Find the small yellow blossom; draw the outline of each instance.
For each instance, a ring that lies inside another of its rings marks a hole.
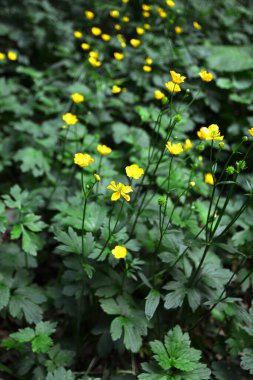
[[[122,90],[123,89],[119,86],[115,85],[113,85],[112,90],[111,90],[113,94],[117,94],[121,92]]]
[[[152,67],[147,65],[144,65],[143,67],[143,71],[147,72],[151,72],[152,71]]]
[[[193,27],[198,30],[201,30],[202,28],[202,26],[196,21],[193,22]]]
[[[107,34],[103,34],[102,33],[101,38],[106,42],[110,41],[111,37],[111,36]]]
[[[128,23],[130,20],[131,19],[127,16],[124,16],[122,19],[122,21]]]
[[[184,150],[181,143],[172,144],[169,140],[166,145],[167,148],[169,152],[173,155],[177,155],[181,154]]]
[[[4,53],[0,52],[0,60],[1,60],[5,59],[6,55]]]
[[[9,60],[13,61],[17,60],[17,54],[16,53],[12,51],[8,51],[7,56]]]
[[[166,88],[171,92],[180,92],[181,90],[180,86],[171,81],[170,81],[166,83],[165,84]]]
[[[183,32],[183,28],[179,26],[175,26],[175,28],[174,29],[176,34],[182,34]]]
[[[82,38],[83,34],[79,31],[74,31],[74,37],[78,39]]]
[[[119,17],[119,13],[120,14],[118,10],[111,10],[109,13],[111,17],[115,18]]]
[[[101,179],[101,177],[96,173],[93,174],[93,175],[96,181],[100,181]]]
[[[118,24],[117,23],[114,27],[116,31],[117,29],[117,31],[121,30],[121,26]]]
[[[177,84],[180,84],[184,82],[186,78],[186,77],[181,75],[181,74],[174,72],[176,71],[171,70],[170,72],[171,78],[172,76],[172,81]]]
[[[220,135],[220,131],[218,125],[214,124],[211,124],[208,128],[206,127],[201,127],[199,131],[197,131],[197,133],[198,137],[202,140],[223,140],[224,136],[222,136]]]
[[[193,145],[190,139],[186,139],[185,142],[184,146],[184,150],[188,150],[192,148]]]
[[[155,90],[154,93],[155,98],[158,100],[160,100],[164,98],[165,96],[165,94],[159,90]]]
[[[125,257],[127,254],[127,249],[125,247],[117,245],[116,247],[115,245],[115,248],[111,250],[111,252],[116,259],[121,259],[125,258]]]
[[[195,181],[191,181],[190,184],[191,187],[194,187],[196,185]]]
[[[91,33],[95,36],[97,36],[101,35],[102,31],[99,27],[92,27],[91,29]]]
[[[124,58],[124,54],[119,52],[114,52],[114,58],[117,60],[123,60]]]
[[[210,173],[206,173],[205,176],[205,183],[212,185],[214,185],[214,179],[212,174]]]
[[[81,46],[82,49],[85,50],[89,50],[90,49],[90,45],[87,43],[82,43]]]
[[[85,167],[89,165],[89,164],[94,162],[94,160],[89,154],[77,153],[76,153],[74,157],[74,163],[81,167]]]
[[[89,56],[89,63],[94,67],[100,67],[102,64],[102,62],[98,60],[98,59],[91,56],[90,58]]]
[[[99,52],[94,51],[90,51],[89,54],[89,56],[94,58],[97,59],[99,58]]]
[[[145,33],[145,29],[141,27],[136,27],[136,33],[139,35],[143,35]]]
[[[213,74],[209,72],[205,71],[207,70],[203,70],[201,71],[200,71],[199,75],[203,81],[208,82],[212,81],[213,79]]]
[[[174,7],[175,6],[175,2],[172,0],[166,0],[166,4],[171,7]]]
[[[146,23],[145,22],[144,27],[147,31],[148,30],[151,28],[150,24]]]
[[[162,18],[166,18],[167,16],[167,14],[164,9],[159,7],[157,10],[159,14],[160,17]]]
[[[145,12],[142,12],[143,17],[146,18],[150,17],[150,12],[143,11]]]
[[[77,116],[71,113],[67,113],[63,115],[62,118],[65,123],[69,125],[75,125],[78,121],[78,120]]]
[[[128,0],[122,0],[123,3],[128,3],[130,1]]]
[[[87,19],[93,19],[95,16],[95,14],[91,11],[85,11],[84,14]]]
[[[253,137],[253,128],[252,128],[248,130],[249,134]]]
[[[144,174],[144,170],[137,165],[138,164],[134,164],[130,166],[125,167],[126,173],[129,178],[138,179]]]
[[[138,47],[141,43],[141,41],[137,39],[132,39],[131,38],[130,43],[134,48]]]
[[[98,145],[97,147],[97,151],[102,155],[107,155],[111,153],[112,151],[113,150],[105,145]]]
[[[145,59],[145,64],[150,65],[154,64],[153,63],[153,62],[152,58],[148,57]]]
[[[142,10],[145,11],[150,11],[152,8],[152,6],[145,4],[142,5]]]
[[[74,103],[81,103],[85,100],[84,96],[78,93],[74,93],[71,95],[71,99],[72,99]]]
[[[113,201],[117,201],[121,196],[128,202],[130,201],[130,196],[126,194],[133,192],[133,191],[131,186],[127,186],[121,183],[119,183],[116,185],[115,181],[111,181],[111,184],[106,188],[113,191],[115,191],[114,192],[111,197],[112,202]]]

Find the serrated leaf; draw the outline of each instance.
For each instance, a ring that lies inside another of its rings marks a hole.
[[[145,314],[147,318],[147,319],[151,319],[153,316],[159,304],[160,300],[160,292],[154,289],[151,289],[146,298],[145,309]]]

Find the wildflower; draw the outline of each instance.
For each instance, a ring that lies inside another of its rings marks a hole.
[[[128,0],[122,0],[123,3],[128,3],[130,1]]]
[[[102,33],[101,38],[106,42],[110,41],[111,37],[111,36],[107,34],[103,34]]]
[[[114,58],[117,60],[123,60],[124,58],[124,54],[119,52],[114,52]]]
[[[79,31],[74,31],[74,37],[78,39],[82,38],[83,34]]]
[[[175,2],[172,0],[166,0],[167,5],[171,7],[174,7],[175,6]]]
[[[145,29],[141,27],[136,27],[136,33],[139,35],[143,35],[145,33]]]
[[[112,90],[111,90],[113,94],[117,94],[121,92],[122,90],[123,89],[119,86],[115,85],[113,85]]]
[[[224,136],[222,136],[220,135],[220,131],[218,125],[214,124],[211,124],[208,128],[206,127],[201,127],[199,131],[197,133],[198,137],[203,140],[223,140]]]
[[[125,247],[117,245],[114,249],[113,248],[111,252],[116,259],[120,259],[125,258],[125,257],[127,254],[127,249]]]
[[[182,34],[183,32],[183,28],[179,26],[175,26],[175,28],[174,29],[176,34]]]
[[[160,17],[162,18],[166,18],[167,16],[167,14],[164,9],[159,7],[157,10],[159,14]]]
[[[133,191],[131,186],[127,186],[121,183],[119,183],[116,185],[115,181],[111,181],[111,184],[106,188],[113,191],[115,191],[114,192],[111,197],[112,202],[113,201],[116,201],[122,196],[127,202],[130,201],[130,196],[128,195],[127,194]]]
[[[130,43],[134,48],[138,47],[141,43],[141,41],[137,39],[132,39],[131,38]]]
[[[94,51],[90,51],[89,54],[89,56],[94,58],[97,59],[99,58],[99,52]]]
[[[78,120],[77,116],[71,113],[67,113],[63,115],[62,118],[65,123],[69,125],[75,125],[78,121]]]
[[[148,23],[144,24],[144,28],[147,30],[149,30],[151,28],[150,24],[146,24]]]
[[[173,155],[177,155],[181,154],[184,150],[181,143],[172,144],[169,140],[166,145],[167,148],[169,152]]]
[[[4,53],[0,52],[0,60],[1,60],[5,59],[6,55]]]
[[[93,19],[95,16],[95,14],[91,11],[85,11],[84,14],[87,19]]]
[[[97,151],[102,155],[107,155],[111,153],[112,151],[113,150],[105,145],[98,145],[97,147]]]
[[[89,154],[77,153],[76,153],[74,157],[74,163],[81,167],[85,167],[89,165],[89,164],[94,162],[94,160]]]
[[[152,65],[153,63],[153,62],[152,58],[148,57],[145,59],[145,63],[148,65]]]
[[[145,4],[142,5],[142,10],[145,11],[150,11],[152,8],[152,6]]]
[[[205,183],[212,185],[214,185],[214,179],[212,173],[206,173],[205,176]]]
[[[213,80],[213,76],[212,73],[205,71],[207,70],[203,70],[201,71],[200,71],[199,75],[203,81],[208,82],[212,81]]]
[[[147,65],[144,65],[143,67],[143,71],[147,72],[151,72],[152,71],[152,67]]]
[[[181,90],[180,86],[171,81],[170,81],[166,83],[165,84],[166,88],[171,92],[180,92]]]
[[[93,175],[96,181],[100,181],[101,179],[101,177],[96,173],[93,174]]]
[[[127,176],[130,178],[138,179],[144,174],[144,170],[137,165],[136,164],[132,164],[134,165],[128,166],[125,168]]]
[[[164,98],[165,96],[165,94],[159,90],[155,90],[154,93],[155,98],[158,100],[160,100]]]
[[[225,142],[220,142],[219,144],[219,148],[222,149],[224,149],[225,144],[223,143]]]
[[[193,27],[198,30],[201,30],[202,28],[202,26],[196,21],[193,22]]]
[[[82,49],[85,50],[89,50],[90,49],[90,45],[87,43],[82,43],[81,46]]]
[[[195,181],[191,181],[190,184],[191,187],[194,187],[196,185]]]
[[[118,24],[117,23],[114,27],[116,31],[117,29],[117,31],[121,30],[121,26]]]
[[[130,20],[131,19],[127,16],[124,16],[122,19],[122,21],[128,23]]]
[[[186,78],[185,76],[181,76],[180,74],[175,72],[176,71],[171,70],[170,72],[171,78],[172,76],[172,81],[177,84],[180,84],[184,82]]]
[[[98,60],[98,59],[91,56],[90,58],[89,56],[89,63],[94,67],[100,67],[102,64],[102,62]]]
[[[92,27],[91,29],[91,33],[95,36],[99,36],[102,32],[102,30],[98,27]]]
[[[17,54],[15,52],[11,51],[10,50],[7,54],[8,59],[12,61],[18,60],[17,59]]]
[[[78,93],[73,93],[71,96],[72,99],[74,103],[80,103],[84,101],[85,100],[84,96]]]
[[[109,13],[111,17],[115,18],[119,17],[119,13],[120,14],[118,10],[111,10]]]
[[[252,128],[248,130],[249,134],[253,137],[253,128]]]
[[[188,150],[192,148],[193,145],[190,139],[186,139],[185,142],[184,146],[184,150]]]

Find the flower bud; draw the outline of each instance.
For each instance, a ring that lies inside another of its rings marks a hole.
[[[226,169],[226,173],[230,175],[233,175],[235,172],[235,168],[232,166],[228,166]]]
[[[199,144],[196,148],[198,149],[196,150],[203,151],[205,149],[205,145],[203,144]]]
[[[220,149],[223,149],[225,145],[225,143],[224,142],[220,142],[219,145]]]
[[[237,172],[239,173],[244,170],[246,169],[246,162],[243,160],[239,160],[241,161],[236,162]]]
[[[242,139],[243,142],[247,142],[248,141],[248,137],[247,136],[243,136]]]
[[[161,197],[158,199],[158,203],[160,206],[164,206],[166,202],[166,201],[165,197]]]
[[[177,123],[181,121],[182,120],[182,116],[179,114],[177,114],[174,119],[175,122]]]
[[[165,105],[167,104],[169,100],[168,97],[164,96],[162,99],[162,104]]]

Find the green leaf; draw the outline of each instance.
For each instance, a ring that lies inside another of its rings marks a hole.
[[[212,46],[208,47],[208,51],[209,55],[207,59],[208,65],[211,69],[218,71],[232,72],[236,72],[251,69],[253,68],[253,64],[252,51],[253,47],[252,45],[238,46],[228,46],[224,45],[222,46]]]
[[[151,289],[146,298],[145,309],[145,314],[147,318],[147,319],[151,319],[153,316],[159,304],[160,300],[160,292],[154,289]]]
[[[61,367],[56,370],[52,372],[48,373],[45,380],[75,380],[75,377],[71,370],[66,370],[62,367]]]
[[[36,256],[39,247],[38,244],[38,238],[34,233],[30,232],[25,229],[23,229],[22,238],[22,249],[27,253],[31,254],[32,256]]]
[[[241,363],[241,367],[245,370],[249,371],[250,374],[253,375],[253,349],[249,349],[244,349],[244,350],[242,354]]]
[[[14,339],[20,343],[30,342],[34,339],[35,335],[35,333],[33,329],[28,327],[27,328],[21,329],[18,330],[18,332],[10,334],[10,337]]]
[[[20,161],[21,163],[21,168],[22,172],[31,172],[35,178],[43,175],[44,174],[48,174],[50,170],[49,162],[45,155],[40,150],[32,148],[33,147],[28,147],[21,149],[16,153],[14,157],[15,161]]]
[[[10,290],[5,284],[1,283],[0,284],[0,310],[7,306],[10,298]]]
[[[44,353],[48,352],[49,348],[53,345],[53,341],[49,336],[42,334],[35,337],[32,342],[32,351],[38,353]]]

